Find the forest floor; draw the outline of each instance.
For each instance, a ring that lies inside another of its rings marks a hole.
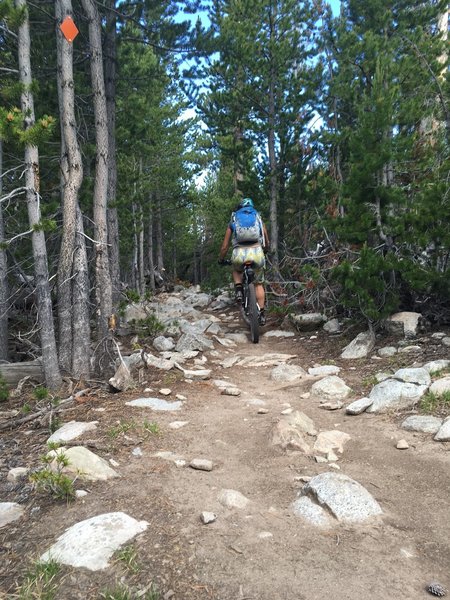
[[[28,426],[1,434],[1,501],[20,501],[26,508],[25,516],[0,530],[0,598],[114,599],[149,598],[181,600],[316,600],[397,599],[412,600],[430,597],[425,586],[435,579],[450,588],[450,443],[436,443],[430,435],[401,430],[400,424],[407,413],[347,415],[344,410],[330,411],[321,409],[317,401],[301,397],[311,385],[275,390],[280,385],[270,379],[271,367],[223,368],[217,363],[230,355],[254,356],[277,352],[297,355],[290,363],[307,368],[319,364],[335,364],[342,368],[339,374],[352,389],[351,400],[368,395],[376,372],[411,365],[415,359],[405,354],[382,360],[364,359],[345,361],[338,357],[347,340],[321,332],[293,339],[261,338],[259,345],[239,343],[233,350],[216,346],[221,356],[207,361],[215,379],[227,379],[241,390],[241,396],[224,396],[212,381],[186,383],[181,372],[147,371],[148,379],[132,392],[112,394],[100,390],[84,398],[64,414],[64,421],[99,421],[98,429],[85,435],[87,446],[105,459],[117,461],[120,479],[76,485],[90,492],[83,498],[68,504],[54,501],[31,490],[27,482],[13,486],[4,484],[9,467],[37,465],[49,431]],[[380,521],[367,525],[338,524],[329,530],[311,526],[293,514],[291,506],[303,484],[298,478],[330,471],[330,467],[300,453],[287,453],[271,445],[271,430],[283,410],[290,407],[305,412],[320,431],[338,429],[351,437],[338,461],[340,471],[363,485],[379,503],[384,513]],[[55,595],[17,595],[26,571],[70,525],[98,514],[120,510],[150,525],[127,545],[127,552],[117,552],[107,569],[95,572],[64,566],[56,581]],[[125,401],[147,395],[156,397],[160,388],[171,388],[170,402],[178,393],[188,398],[178,412],[157,412],[125,405]],[[174,462],[153,456],[157,451],[169,451],[188,461],[200,457],[214,462],[210,472],[175,466]],[[251,500],[245,509],[227,509],[217,501],[221,489],[236,489]],[[445,357],[445,348],[428,345],[419,359],[423,362]],[[205,526],[199,518],[202,511],[212,511],[218,518]],[[228,322],[228,331],[243,331],[232,308],[236,318]],[[410,446],[405,450],[396,449],[397,440],[405,438]],[[174,420],[189,422],[179,430],[168,427]],[[262,414],[254,399],[262,401],[267,412]],[[143,453],[139,458],[130,452],[138,446]],[[148,586],[152,582],[160,592],[151,594]],[[143,394],[144,387],[154,389],[153,394]],[[385,337],[377,346],[390,344]]]

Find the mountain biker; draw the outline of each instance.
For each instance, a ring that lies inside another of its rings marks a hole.
[[[255,272],[255,289],[257,302],[260,308],[259,324],[264,325],[266,321],[264,309],[265,303],[264,275],[265,259],[265,253],[269,248],[269,239],[266,227],[259,214],[255,209],[252,199],[244,198],[238,205],[232,214],[231,219],[226,231],[219,255],[219,264],[223,264],[231,241],[233,248],[231,260],[233,267],[233,279],[235,287],[235,298],[238,303],[242,302],[243,296],[243,264],[252,261]],[[247,218],[248,227],[245,226]],[[244,223],[244,228],[240,224]]]

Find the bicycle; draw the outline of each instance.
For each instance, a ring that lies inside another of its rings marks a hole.
[[[260,308],[256,299],[256,292],[254,282],[255,274],[253,261],[244,263],[243,268],[243,279],[242,283],[243,287],[243,297],[240,309],[241,315],[243,319],[250,328],[251,340],[255,344],[259,342],[259,330]],[[221,264],[224,266],[233,264],[230,260],[224,260]]]

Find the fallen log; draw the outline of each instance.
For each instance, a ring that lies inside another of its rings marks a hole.
[[[38,358],[38,360],[26,362],[8,363],[0,363],[0,374],[7,384],[13,386],[17,385],[20,381],[26,377],[40,383],[44,381],[44,376],[41,362]]]

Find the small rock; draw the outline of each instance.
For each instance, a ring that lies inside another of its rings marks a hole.
[[[26,476],[29,470],[28,468],[24,467],[17,467],[9,470],[7,477],[7,481],[12,482],[17,482],[21,479]]]
[[[327,460],[330,462],[335,462],[339,460],[337,455],[336,455],[332,450],[327,453]]]
[[[447,417],[442,425],[439,430],[434,437],[435,442],[436,441],[450,441],[450,417]]]
[[[320,408],[331,411],[337,410],[342,408],[344,402],[340,401],[336,401],[334,402],[328,402],[322,403],[319,405],[319,409]]]
[[[340,324],[338,319],[337,318],[333,318],[325,323],[323,327],[323,330],[331,334],[340,332]]]
[[[278,330],[272,330],[264,334],[264,337],[272,337],[281,338],[294,337],[295,333],[290,331]]]
[[[429,593],[433,595],[438,597],[442,597],[446,596],[447,592],[446,588],[443,587],[440,583],[436,582],[431,582],[426,588]]]
[[[332,450],[337,449],[339,453],[343,453],[344,445],[352,438],[347,433],[336,430],[329,431],[320,432],[314,445],[314,450],[321,453],[328,454]]]
[[[269,539],[273,537],[273,535],[271,532],[267,531],[263,531],[259,533],[258,536],[259,539]]]
[[[352,415],[358,415],[365,411],[373,402],[373,400],[367,397],[360,399],[353,402],[346,407],[346,413]]]
[[[309,482],[312,478],[311,476],[296,476],[295,478],[294,476],[294,481],[300,481],[305,483]]]
[[[408,449],[409,447],[409,445],[405,439],[402,439],[397,442],[396,447],[398,449]]]
[[[174,421],[170,423],[169,424],[169,428],[174,429],[179,429],[185,426],[190,422],[188,421]]]
[[[302,378],[306,376],[306,371],[302,367],[294,365],[280,364],[272,370],[270,377],[272,380],[280,382],[289,382],[297,380]]]
[[[341,354],[341,358],[346,359],[353,359],[364,358],[370,353],[373,348],[375,344],[375,335],[370,331],[361,333],[344,348]]]
[[[190,467],[196,470],[208,471],[208,472],[213,470],[213,465],[212,461],[205,459],[193,459],[189,464]]]
[[[170,351],[176,346],[171,338],[167,338],[163,336],[159,336],[154,339],[153,343],[153,347],[159,352]]]
[[[437,372],[450,367],[450,360],[442,359],[443,360],[439,360],[431,361],[423,365],[423,368],[427,370],[430,374],[431,375]]]
[[[173,391],[169,388],[163,388],[159,390],[159,393],[165,396],[167,396],[171,394],[172,392]]]
[[[314,456],[314,457],[317,463],[326,463],[328,462],[327,458],[319,455]]]
[[[441,339],[443,340],[441,340],[443,345],[449,347],[450,345],[450,337],[448,336],[445,337]]]
[[[443,420],[439,418],[433,416],[423,415],[412,415],[403,421],[401,425],[402,428],[409,431],[414,431],[426,433],[431,433],[436,434],[439,430],[442,424]]]
[[[422,349],[420,346],[416,345],[409,345],[404,347],[403,347],[398,350],[399,353],[403,353],[407,354],[418,353],[422,351]]]
[[[70,441],[77,438],[86,432],[95,430],[97,427],[98,421],[88,422],[84,422],[70,421],[62,426],[57,430],[48,438],[47,442],[63,442]]]
[[[257,414],[268,414],[269,412],[270,411],[266,408],[259,408],[257,412]]]
[[[82,498],[88,495],[88,492],[84,490],[76,490],[75,493],[76,498]]]
[[[180,394],[176,394],[175,398],[180,401],[186,401],[187,399],[184,395]]]
[[[282,411],[281,412],[282,415],[289,415],[293,413],[294,409],[292,407],[288,407],[290,408],[287,408]]]
[[[312,376],[320,376],[327,377],[325,376],[337,375],[340,371],[340,367],[333,365],[322,365],[324,366],[319,366],[308,369],[308,374]]]
[[[329,376],[315,383],[311,388],[311,394],[313,398],[315,398],[326,401],[338,401],[346,399],[349,395],[351,391],[351,388],[347,386],[344,380],[336,376]]]
[[[143,455],[141,448],[137,447],[133,449],[131,453],[132,453],[132,455],[136,457],[141,458]]]
[[[413,337],[418,333],[419,321],[421,318],[421,313],[404,311],[391,315],[384,324],[386,329],[392,334],[403,335],[407,337]]]
[[[213,522],[217,519],[217,515],[213,512],[203,511],[200,516],[200,518],[203,524],[208,524]]]
[[[13,521],[18,520],[24,513],[24,508],[17,503],[13,502],[0,502],[0,528],[1,528]]]
[[[447,392],[450,392],[450,375],[445,377],[435,380],[430,387],[430,392],[436,395],[436,396],[440,396]]]
[[[110,457],[109,462],[112,466],[117,468],[118,467],[120,466],[120,463],[115,460],[112,457],[111,459]]]
[[[242,391],[235,387],[225,387],[227,388],[223,388],[221,392],[221,395],[236,396],[240,396]]]
[[[250,501],[242,494],[238,491],[230,489],[222,489],[218,496],[218,500],[221,504],[227,508],[237,508],[242,509],[246,507]]]
[[[169,402],[165,400],[157,398],[140,398],[135,400],[125,403],[126,405],[136,407],[146,408],[150,408],[156,411],[177,411],[181,409],[182,403],[181,401],[173,402]]]
[[[378,351],[378,355],[383,358],[387,357],[391,357],[397,353],[397,348],[393,346],[389,346],[381,348]]]

